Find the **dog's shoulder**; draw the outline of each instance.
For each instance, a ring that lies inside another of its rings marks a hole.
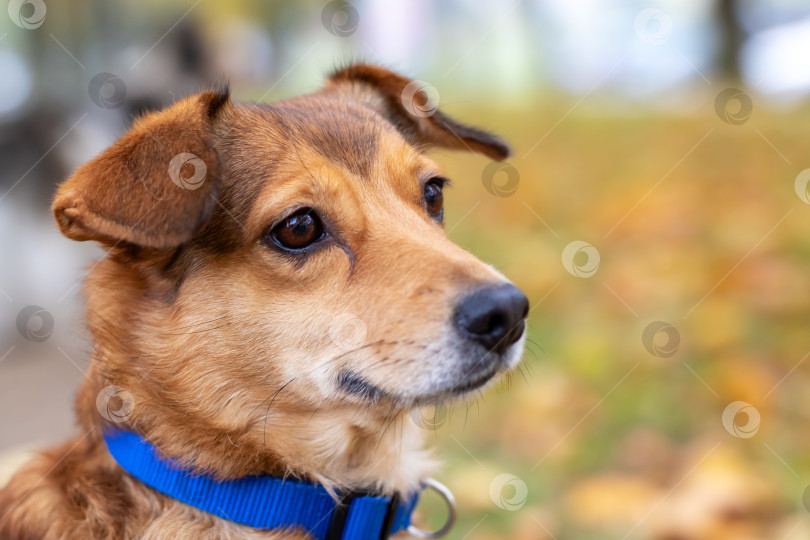
[[[86,437],[73,439],[58,447],[38,454],[22,466],[0,491],[0,538],[27,540],[116,538],[129,526],[124,521],[132,512],[133,498],[123,474],[115,468],[93,442]]]

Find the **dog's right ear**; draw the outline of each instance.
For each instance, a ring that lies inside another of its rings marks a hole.
[[[439,111],[425,90],[425,83],[415,81],[387,69],[370,64],[356,63],[334,72],[330,77],[324,90],[345,89],[355,99],[374,109],[393,124],[408,141],[418,146],[436,146],[459,150],[466,150],[481,153],[499,162],[508,158],[511,152],[509,146],[500,138],[493,134],[461,123]]]
[[[109,247],[125,242],[148,248],[172,248],[188,241],[208,218],[215,202],[219,185],[219,162],[212,125],[229,102],[229,92],[225,89],[205,92],[188,97],[163,110],[138,119],[132,129],[94,159],[78,169],[58,190],[52,208],[61,232],[73,240],[95,240]]]

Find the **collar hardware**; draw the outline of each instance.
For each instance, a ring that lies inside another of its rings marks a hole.
[[[442,498],[446,505],[448,514],[445,522],[442,527],[435,531],[425,531],[418,528],[413,525],[408,525],[406,529],[409,534],[418,538],[426,538],[431,539],[444,537],[452,528],[456,519],[456,514],[455,501],[452,492],[444,485],[432,478],[426,478],[423,483],[425,487],[434,490]]]
[[[399,493],[395,492],[391,497],[387,509],[385,518],[384,518],[380,536],[380,540],[387,540],[391,535],[395,524],[396,514],[398,510],[401,497]]]
[[[370,497],[374,495],[366,491],[351,491],[342,496],[339,504],[335,506],[324,540],[342,540],[344,531],[351,506],[354,500],[361,497]],[[380,531],[379,540],[388,540],[394,530],[397,514],[400,507],[401,496],[397,491],[390,498],[386,506],[385,512]]]

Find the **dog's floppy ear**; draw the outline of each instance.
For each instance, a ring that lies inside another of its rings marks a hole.
[[[433,145],[453,149],[474,151],[499,161],[506,159],[511,154],[508,145],[497,136],[457,122],[439,111],[431,93],[432,87],[420,81],[415,81],[379,66],[359,63],[351,65],[332,74],[325,89],[347,90],[391,121],[410,143],[417,145]]]
[[[52,208],[61,232],[73,240],[96,240],[108,246],[126,242],[149,248],[172,248],[188,241],[209,216],[217,194],[219,179],[219,160],[214,146],[213,123],[229,100],[229,92],[225,89],[205,92],[188,97],[165,109],[138,119],[132,129],[94,159],[78,169],[58,190]]]

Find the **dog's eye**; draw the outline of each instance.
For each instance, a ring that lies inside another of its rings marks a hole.
[[[316,213],[311,208],[303,209],[288,217],[272,229],[269,235],[277,245],[289,250],[300,250],[305,248],[319,240],[323,237],[324,231],[322,223]]]
[[[438,178],[433,178],[426,183],[424,187],[424,195],[425,205],[429,215],[438,221],[441,221],[443,217],[443,189],[444,179]]]

